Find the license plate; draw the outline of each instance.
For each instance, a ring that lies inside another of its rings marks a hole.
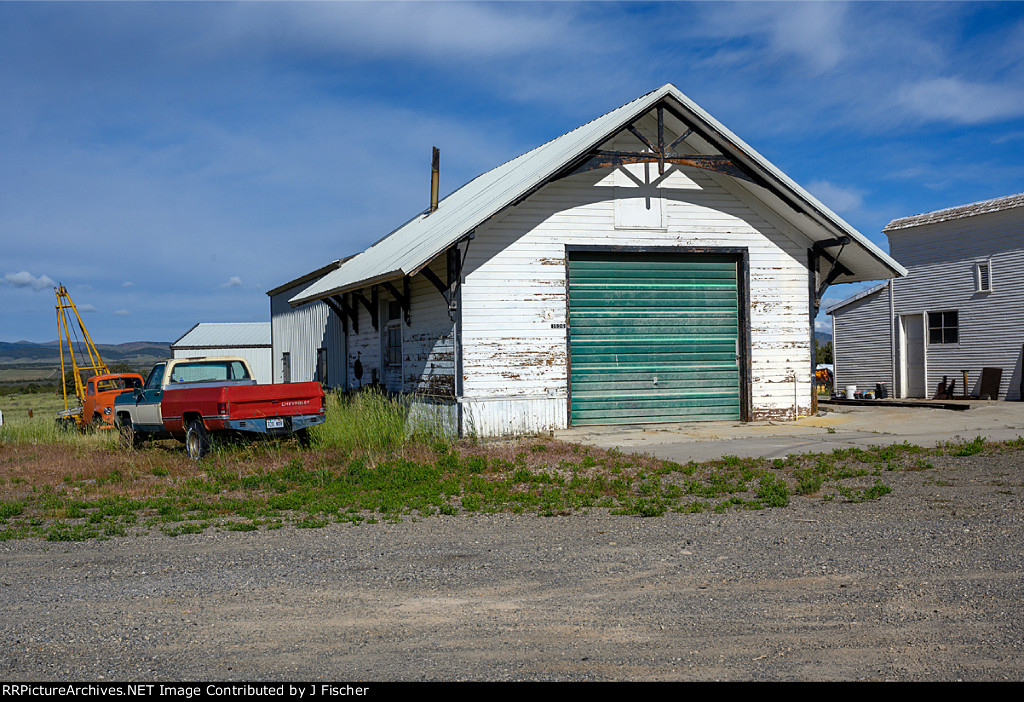
[[[277,429],[284,428],[284,420],[280,418],[274,418],[270,419],[267,419],[266,425],[268,429]]]

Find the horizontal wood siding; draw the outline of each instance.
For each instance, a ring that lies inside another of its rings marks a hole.
[[[893,397],[896,391],[892,374],[891,340],[889,319],[890,309],[889,289],[884,288],[835,311],[833,315],[834,325],[833,345],[835,381],[835,389],[841,393],[846,386],[855,385],[859,391],[873,389],[877,383],[886,382],[888,394]]]
[[[478,229],[469,247],[462,298],[463,374],[466,401],[482,402],[489,398],[550,398],[567,404],[568,389],[566,270],[566,246],[691,247],[741,247],[749,252],[751,410],[754,419],[790,418],[810,412],[811,374],[810,327],[808,303],[807,241],[798,233],[786,231],[767,207],[721,177],[692,168],[673,168],[657,189],[663,211],[663,228],[616,228],[615,193],[624,190],[611,171],[590,172],[551,183],[516,207],[511,208]],[[643,165],[629,167],[639,179],[645,177]]]
[[[447,305],[440,292],[421,274],[412,277],[410,282],[411,302],[411,325],[402,320],[402,368],[396,384],[388,389],[395,392],[414,393],[434,397],[455,398],[455,360],[454,323],[449,315]],[[357,388],[375,381],[383,383],[385,377],[383,363],[383,332],[386,322],[387,303],[395,299],[382,287],[378,286],[377,293],[382,312],[379,317],[377,330],[373,328],[369,312],[361,304],[357,304],[358,333],[348,324],[348,350],[347,369],[350,387]],[[442,258],[431,264],[431,270],[442,280],[446,279],[446,261]],[[358,359],[362,366],[362,379],[355,378],[355,364]],[[371,294],[368,288],[363,295],[369,299]]]
[[[403,391],[436,398],[454,398],[456,393],[455,382],[455,325],[443,296],[423,275],[413,276],[411,286],[413,315],[411,327],[404,327],[403,350]],[[430,265],[431,270],[443,281],[447,280],[445,256]]]
[[[465,399],[461,401],[463,435],[487,437],[514,436],[542,432],[550,432],[568,426],[567,409],[565,400],[541,397],[494,397],[485,399]]]
[[[978,393],[982,367],[1002,368],[1000,398],[1020,399],[1022,345],[1024,336],[1024,208],[1013,209],[889,232],[891,255],[910,270],[909,276],[894,281],[896,313],[901,315],[956,310],[959,318],[959,342],[954,344],[926,344],[927,393],[932,396],[943,376],[957,380],[957,388],[962,385],[961,370],[968,369],[971,394]],[[991,262],[992,292],[976,293],[975,266],[977,262]]]

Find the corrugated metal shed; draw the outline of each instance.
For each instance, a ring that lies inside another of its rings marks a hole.
[[[198,323],[170,346],[174,350],[194,350],[208,348],[243,347],[271,347],[271,327],[269,322],[257,322],[253,323]]]
[[[346,385],[345,349],[346,340],[342,322],[325,303],[318,301],[292,308],[288,303],[288,299],[325,273],[338,267],[343,262],[339,260],[269,291],[271,320],[273,382],[300,382],[316,380],[329,387],[345,389]]]
[[[272,383],[271,350],[271,322],[258,322],[256,323],[198,323],[170,346],[174,358],[182,358],[208,356],[240,356],[247,359],[259,384]]]
[[[692,124],[699,126],[706,138],[693,137],[685,143],[699,155],[727,155],[762,179],[767,187],[738,179],[736,183],[783,214],[791,225],[815,242],[846,236],[852,241],[842,255],[842,263],[852,274],[838,277],[836,283],[876,280],[906,273],[905,269],[703,110],[670,83],[483,174],[445,198],[434,213],[422,213],[288,300],[294,306],[373,283],[416,273],[432,259],[493,216],[526,197],[666,99]]]

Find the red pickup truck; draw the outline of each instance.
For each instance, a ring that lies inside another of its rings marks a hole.
[[[210,434],[221,432],[235,432],[252,435],[279,436],[293,434],[304,435],[310,427],[322,423],[325,417],[325,394],[318,382],[257,385],[246,360],[238,357],[209,357],[169,360],[155,365],[141,389],[118,396],[113,407],[125,445],[136,446],[144,439],[175,438],[184,442],[189,456],[197,460],[210,450]]]

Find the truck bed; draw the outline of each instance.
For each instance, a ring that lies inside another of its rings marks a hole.
[[[162,396],[161,412],[165,428],[174,436],[183,436],[191,419],[201,418],[209,431],[231,430],[264,433],[288,433],[322,421],[324,409],[324,393],[318,382],[261,385],[240,383],[215,384],[191,383],[166,387]],[[295,421],[299,417],[316,417],[315,421]]]

